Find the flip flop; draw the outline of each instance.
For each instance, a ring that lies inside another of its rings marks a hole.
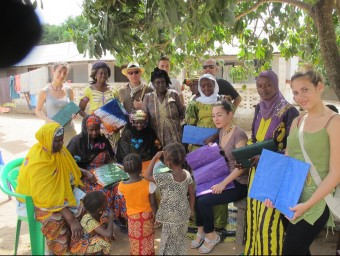
[[[207,254],[211,252],[215,246],[219,243],[221,238],[220,237],[218,234],[217,237],[215,240],[211,240],[205,237],[204,240],[206,242],[211,246],[210,248],[204,245],[204,242],[199,248],[199,252],[202,254]]]

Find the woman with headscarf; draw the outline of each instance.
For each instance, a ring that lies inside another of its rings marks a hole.
[[[116,156],[117,162],[122,163],[125,156],[131,153],[139,154],[143,162],[147,161],[152,159],[155,154],[162,149],[160,141],[157,137],[154,131],[147,125],[148,119],[147,114],[142,110],[134,110],[130,115],[130,122],[123,132],[117,146],[117,151]]]
[[[105,193],[108,203],[108,208],[116,213],[116,218],[126,218],[125,201],[119,196],[116,184],[105,187],[97,183],[95,177],[91,171],[92,170],[103,165],[115,162],[113,150],[109,141],[100,131],[101,121],[96,115],[89,115],[82,120],[82,132],[74,137],[67,146],[67,148],[80,168],[88,175],[86,179],[82,179],[85,186],[84,188],[84,192],[98,191],[102,191]]]
[[[280,151],[284,151],[287,144],[287,139],[291,124],[295,117],[299,115],[298,110],[284,98],[279,89],[277,76],[273,71],[270,70],[260,73],[256,80],[257,91],[260,97],[260,102],[257,104],[252,125],[252,135],[249,143],[261,142],[265,140],[274,139]],[[261,202],[247,197],[247,227],[245,251],[245,255],[281,255],[284,232],[279,210],[268,208]],[[252,158],[254,167],[250,169],[249,180],[249,190],[251,187],[259,158],[259,155]]]
[[[38,141],[29,151],[20,169],[18,179],[17,193],[32,196],[35,207],[35,215],[37,220],[42,223],[42,232],[46,238],[48,249],[56,255],[61,255],[68,252],[71,240],[78,240],[82,234],[82,227],[73,212],[77,212],[77,206],[76,199],[73,193],[73,187],[78,186],[82,186],[81,178],[82,174],[69,151],[63,145],[64,130],[58,123],[46,123],[38,130],[35,135]]]
[[[189,100],[189,104],[191,101],[195,101],[200,95],[198,88],[199,76],[192,76],[184,80],[184,84],[188,86],[189,87],[191,92],[192,92],[192,95]]]
[[[93,79],[90,81],[90,85],[85,88],[82,98],[80,99],[79,106],[81,108],[80,115],[84,118],[87,114],[85,111],[88,103],[90,104],[88,114],[92,114],[95,110],[101,107],[110,101],[115,98],[115,91],[110,88],[108,84],[108,79],[111,75],[111,70],[109,66],[104,61],[100,61],[93,64],[91,71],[90,77]],[[119,132],[111,133],[107,132],[103,126],[102,131],[109,140],[113,149],[115,150],[116,144],[119,138]]]
[[[180,99],[180,97],[176,91],[172,89],[169,89],[170,79],[166,71],[156,68],[155,68],[151,75],[151,81],[155,89],[155,91],[145,95],[143,102],[143,109],[148,115],[150,119],[150,127],[155,131],[157,136],[160,140],[163,147],[170,143],[181,142],[182,136],[182,129],[181,125],[183,124],[185,115],[185,108]]]
[[[219,86],[214,76],[210,74],[205,74],[200,76],[198,80],[198,91],[200,96],[196,98],[196,100],[190,102],[186,111],[186,117],[185,115],[186,124],[195,126],[199,127],[210,128],[214,128],[216,127],[213,121],[212,114],[213,104],[225,97],[218,95]],[[214,206],[214,212],[215,226],[216,230],[223,232],[227,226],[228,214],[228,204],[218,205]],[[191,145],[188,146],[189,153],[200,147],[199,145]]]

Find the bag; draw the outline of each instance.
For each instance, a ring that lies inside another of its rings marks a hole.
[[[275,141],[272,139],[269,140],[267,140],[260,142],[256,143],[232,150],[232,153],[236,161],[236,163],[241,164],[243,168],[250,168],[252,163],[249,159],[257,155],[261,155],[263,149],[266,149],[272,151],[277,152],[277,147]]]
[[[322,182],[321,178],[311,160],[305,150],[304,147],[303,130],[306,118],[308,116],[306,113],[306,115],[302,117],[302,121],[299,130],[299,140],[303,155],[304,155],[305,161],[311,165],[310,169],[309,170],[313,179],[317,186]],[[324,199],[326,202],[331,211],[334,216],[336,221],[340,221],[340,184],[338,184],[335,189],[334,197],[330,194],[327,195]]]

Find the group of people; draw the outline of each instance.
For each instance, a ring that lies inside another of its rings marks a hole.
[[[321,98],[324,87],[321,76],[310,67],[306,66],[298,70],[291,79],[291,86],[296,103],[308,114],[303,131],[306,149],[323,180],[319,187],[308,175],[298,204],[291,208],[295,216],[289,220],[277,210],[268,199],[264,203],[246,196],[252,184],[260,156],[252,157],[252,167],[248,169],[236,162],[231,150],[273,138],[281,153],[305,161],[298,140],[298,130],[302,121],[299,111],[280,94],[278,76],[271,70],[261,72],[256,79],[256,87],[261,101],[256,105],[250,139],[243,129],[232,122],[235,112],[242,99],[230,83],[222,79],[216,79],[217,66],[215,60],[209,59],[204,62],[203,75],[190,77],[185,82],[193,93],[186,107],[180,87],[169,75],[170,65],[169,59],[162,57],[151,75],[151,85],[142,84],[141,79],[144,69],[132,61],[122,72],[130,82],[117,90],[111,90],[107,83],[112,71],[106,63],[98,62],[93,65],[91,73],[92,82],[85,89],[79,105],[83,119],[81,134],[75,135],[73,120],[63,127],[50,119],[59,109],[70,101],[75,101],[72,89],[64,84],[68,68],[66,63],[55,64],[52,83],[41,90],[35,114],[48,122],[36,132],[37,143],[31,148],[20,169],[17,192],[32,196],[36,207],[36,217],[43,225],[42,231],[45,236],[49,250],[55,254],[71,253],[76,254],[109,254],[111,242],[114,238],[113,223],[127,227],[131,255],[154,255],[154,227],[162,225],[159,255],[184,255],[188,246],[185,241],[189,219],[195,220],[198,230],[196,236],[190,243],[190,247],[204,254],[210,253],[221,240],[216,228],[225,227],[227,223],[228,203],[247,198],[245,255],[310,254],[309,247],[325,225],[334,226],[332,215],[323,198],[340,182],[340,160],[336,154],[340,141],[337,131],[340,127],[340,117],[324,105]],[[186,169],[185,155],[198,149],[198,145],[183,146],[182,141],[183,128],[185,124],[208,128],[217,128],[218,132],[204,141],[209,145],[214,141],[218,144],[231,173],[211,187],[211,193],[195,196],[194,170]],[[92,112],[115,98],[119,100],[129,115],[129,121],[121,131],[112,134],[105,132],[100,119]],[[97,182],[93,169],[109,163],[116,163],[129,175],[129,179],[116,184],[104,187]],[[168,168],[165,172],[153,172],[159,160]],[[80,204],[75,192],[78,188],[84,193]],[[46,104],[46,116],[41,109]],[[230,183],[234,184],[233,188],[225,189]],[[144,162],[148,162],[147,168],[142,167]]]

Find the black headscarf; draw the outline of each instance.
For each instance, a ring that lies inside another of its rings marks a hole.
[[[90,147],[89,139],[89,135],[87,131],[87,119],[92,115],[88,115],[83,119],[82,124],[82,129],[81,133],[72,138],[67,147],[71,154],[73,156],[79,167],[86,168],[93,160],[98,154],[104,151],[108,151],[111,158],[115,157],[111,145],[108,139],[102,134],[101,134],[95,139],[95,143],[105,146],[102,148],[95,147],[93,148]]]
[[[151,74],[151,82],[154,83],[155,79],[158,78],[164,78],[166,82],[166,88],[169,88],[169,86],[171,83],[168,73],[165,70],[159,69],[157,66]]]

